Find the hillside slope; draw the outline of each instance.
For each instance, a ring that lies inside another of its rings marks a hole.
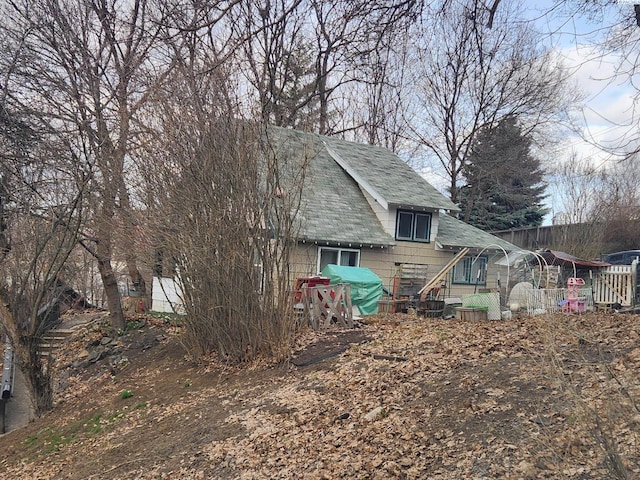
[[[179,341],[179,328],[160,319],[137,317],[123,336],[114,335],[105,324],[96,323],[67,343],[58,355],[56,408],[46,416],[0,438],[0,466],[6,478],[73,479],[156,478],[376,478],[566,478],[571,479],[640,478],[640,316],[609,314],[565,315],[517,319],[507,322],[469,322],[417,318],[402,314],[371,317],[363,328],[347,332],[307,333],[300,341],[301,349],[288,365],[256,365],[242,370],[211,364],[196,366],[186,360]],[[106,353],[94,354],[98,346],[107,344]]]

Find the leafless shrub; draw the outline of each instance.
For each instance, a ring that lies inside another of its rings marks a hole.
[[[196,360],[214,351],[226,360],[234,362],[246,361],[261,356],[280,358],[287,354],[294,332],[294,318],[288,291],[290,250],[296,229],[296,217],[308,154],[288,147],[260,125],[223,116],[213,117],[209,120],[197,121],[185,131],[184,124],[166,124],[167,156],[155,165],[152,175],[156,180],[157,209],[160,214],[155,223],[156,243],[164,258],[172,259],[181,288],[186,315],[183,342],[190,355]]]
[[[594,330],[588,321],[582,322],[572,317],[551,329],[540,330],[540,335],[544,339],[546,366],[550,376],[556,380],[559,394],[566,403],[567,411],[571,413],[571,424],[566,425],[566,435],[571,437],[571,444],[599,450],[601,455],[589,461],[599,462],[599,468],[607,470],[607,478],[620,479],[632,478],[635,445],[637,440],[638,402],[638,385],[632,370],[625,363],[626,348],[619,346],[621,339],[615,337],[621,329],[603,327]],[[559,451],[558,441],[549,436],[547,448],[558,463],[565,461],[566,452]],[[543,429],[542,438],[546,435]]]

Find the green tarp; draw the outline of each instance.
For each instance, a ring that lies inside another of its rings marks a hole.
[[[330,278],[332,284],[336,284],[341,283],[350,285],[352,304],[357,306],[362,315],[368,315],[378,313],[378,302],[381,298],[382,294],[382,280],[368,268],[358,267],[341,266],[329,264],[321,272],[322,276]]]

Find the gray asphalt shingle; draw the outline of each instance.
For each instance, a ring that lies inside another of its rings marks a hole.
[[[324,143],[327,137],[292,130],[277,128],[275,133],[285,144],[285,149],[302,152],[307,151],[311,156],[302,193],[302,206],[299,218],[301,222],[300,239],[322,243],[340,244],[344,246],[379,245],[392,245],[394,242],[392,237],[386,233],[364,196],[358,185],[335,161],[328,152]]]
[[[358,184],[335,160],[336,154],[358,175],[373,187],[378,194],[390,205],[420,207],[436,210],[458,210],[456,205],[438,191],[391,151],[380,147],[350,142],[336,138],[277,127],[270,127],[270,134],[280,150],[290,152],[309,152],[310,160],[304,184],[302,199],[300,239],[312,242],[358,246],[365,245],[394,245],[394,239],[385,231]],[[516,249],[514,245],[440,212],[437,240],[443,246],[455,248],[467,247],[482,248],[495,243],[508,250]]]
[[[481,249],[484,248],[489,248],[493,250],[499,250],[498,246],[503,248],[507,251],[518,250],[520,248],[489,233],[483,231],[475,227],[443,213],[439,215],[439,222],[437,240],[443,247],[452,247],[455,249],[466,247]]]

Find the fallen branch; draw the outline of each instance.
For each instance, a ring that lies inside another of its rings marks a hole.
[[[398,362],[403,361],[407,361],[408,359],[407,357],[399,356],[391,356],[387,355],[373,354],[372,357],[377,360],[383,360],[396,361]]]

